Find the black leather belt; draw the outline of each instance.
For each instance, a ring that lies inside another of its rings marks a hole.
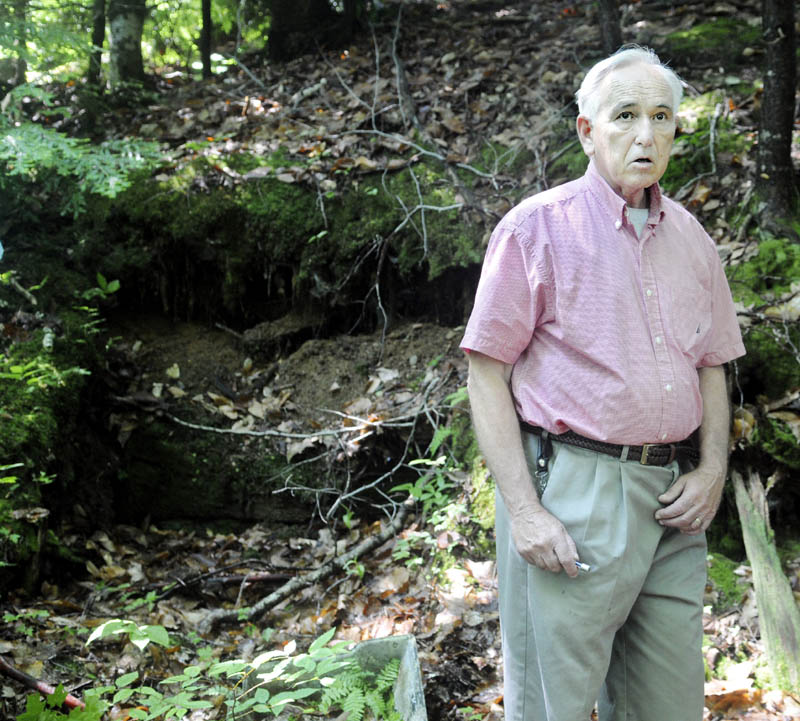
[[[665,466],[677,459],[679,455],[683,458],[687,458],[696,465],[699,460],[699,452],[687,442],[665,444],[646,444],[642,446],[627,446],[627,456],[625,460],[636,461],[643,465],[660,466]],[[568,431],[561,434],[549,434],[549,439],[622,459],[626,446],[602,442],[583,436],[572,431]],[[541,436],[543,429],[520,420],[521,429],[526,432]]]

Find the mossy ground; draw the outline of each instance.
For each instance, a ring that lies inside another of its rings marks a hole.
[[[82,257],[100,258],[105,276],[121,279],[126,304],[160,308],[177,318],[235,318],[245,324],[279,317],[290,311],[336,306],[363,299],[373,286],[380,257],[385,256],[382,278],[388,291],[385,301],[391,305],[393,289],[420,277],[432,282],[451,270],[480,262],[482,229],[461,219],[452,185],[436,162],[419,162],[392,173],[339,172],[336,190],[316,191],[299,182],[284,182],[273,173],[288,163],[283,151],[265,158],[240,154],[229,164],[243,169],[255,165],[271,169],[263,178],[233,183],[213,158],[199,156],[169,174],[139,177],[130,189],[113,202],[99,199],[80,228]]]
[[[758,47],[761,43],[760,25],[753,25],[736,18],[723,16],[706,22],[695,24],[689,28],[670,33],[664,40],[666,58],[680,58],[682,63],[712,60],[729,67],[744,60],[743,50],[749,47]]]
[[[90,373],[98,367],[96,350],[91,339],[94,328],[93,319],[79,313],[64,313],[59,333],[49,350],[42,345],[46,333],[43,327],[20,330],[28,339],[0,347],[0,373],[4,374],[0,388],[0,465],[10,467],[0,473],[3,480],[0,491],[0,566],[7,565],[12,569],[10,576],[21,578],[23,583],[36,582],[31,569],[37,567],[47,520],[28,513],[14,514],[15,510],[59,505],[58,500],[75,480],[76,470],[92,455],[83,451],[86,435],[77,438],[77,420]],[[0,297],[6,296],[6,291],[0,286]]]
[[[719,553],[709,553],[708,580],[712,587],[717,593],[716,612],[722,612],[737,607],[742,601],[749,585],[734,571],[741,565]]]

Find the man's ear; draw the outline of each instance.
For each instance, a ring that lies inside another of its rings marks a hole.
[[[578,136],[583,149],[586,155],[590,157],[594,154],[594,147],[591,121],[586,117],[582,115],[578,115],[576,122],[576,127]]]

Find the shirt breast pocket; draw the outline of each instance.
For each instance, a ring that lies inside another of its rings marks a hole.
[[[700,285],[679,286],[672,289],[671,325],[675,342],[683,352],[692,355],[700,355],[699,351],[711,325],[711,293]]]

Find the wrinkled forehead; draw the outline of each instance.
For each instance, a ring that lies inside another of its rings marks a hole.
[[[672,90],[663,73],[657,66],[638,63],[618,68],[609,73],[600,85],[599,92],[600,99],[599,108],[604,111],[619,107],[642,107],[648,109],[662,108],[673,110],[674,98]]]

